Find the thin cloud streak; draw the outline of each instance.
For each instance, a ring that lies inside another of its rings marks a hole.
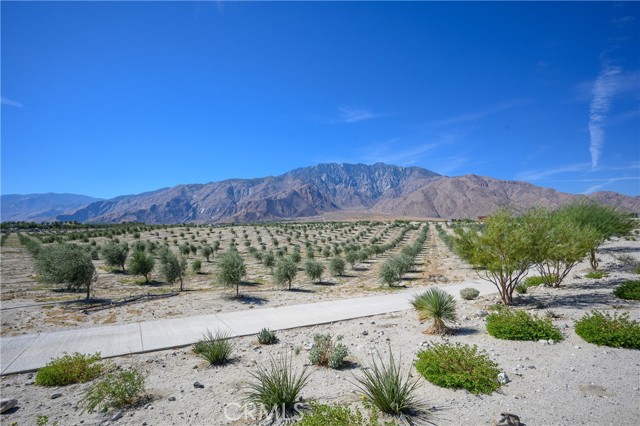
[[[427,154],[437,148],[440,145],[436,143],[428,143],[415,146],[414,147],[402,150],[398,150],[392,149],[391,145],[398,140],[394,139],[386,143],[371,147],[367,151],[369,152],[363,158],[365,163],[371,164],[379,162],[403,166],[413,164],[417,162]]]
[[[607,115],[611,107],[611,102],[612,98],[616,92],[618,83],[618,78],[621,72],[619,67],[609,65],[605,62],[595,82],[592,92],[593,96],[590,107],[589,122],[590,144],[589,148],[591,156],[591,168],[596,170],[601,156],[604,143],[604,127]]]
[[[23,104],[17,101],[9,99],[4,97],[0,97],[0,103],[3,105],[11,106],[19,108],[23,108],[24,106]]]
[[[523,98],[514,100],[508,101],[482,109],[478,111],[467,113],[452,117],[427,123],[427,126],[438,127],[464,123],[469,122],[476,121],[485,117],[504,110],[509,109],[522,104],[526,102]]]
[[[603,178],[604,182],[590,187],[585,190],[582,194],[590,194],[599,190],[613,183],[620,181],[636,180],[640,181],[640,177],[617,177],[615,178],[604,179]],[[594,181],[598,181],[595,178]]]
[[[366,109],[355,107],[339,107],[340,117],[336,121],[340,123],[354,123],[358,122],[372,119],[384,116],[386,114],[377,114],[370,111]]]
[[[589,163],[578,163],[544,170],[534,170],[526,171],[519,173],[516,177],[517,180],[532,181],[536,181],[544,179],[551,176],[563,173],[577,172],[584,171],[588,171]]]

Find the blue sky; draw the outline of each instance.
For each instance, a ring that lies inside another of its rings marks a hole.
[[[503,179],[518,179],[572,193],[612,190],[631,195],[640,195],[640,2],[579,3],[335,2],[196,2],[1,2],[2,65],[1,160],[2,193],[70,192],[107,198],[181,184],[267,176],[323,162],[384,163],[420,166],[451,177],[471,173]]]

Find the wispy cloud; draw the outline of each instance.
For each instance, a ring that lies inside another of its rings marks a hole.
[[[589,163],[578,163],[541,170],[535,170],[523,171],[516,175],[516,180],[533,181],[539,181],[558,174],[577,172],[583,172],[589,170]]]
[[[611,65],[604,60],[601,70],[594,84],[592,91],[592,98],[590,106],[589,123],[591,164],[592,169],[596,169],[601,155],[604,143],[604,126],[607,115],[611,107],[611,102],[613,97],[618,89],[619,81],[618,81],[621,71],[619,67]]]
[[[9,99],[4,97],[0,97],[0,103],[3,105],[11,106],[19,108],[23,108],[24,106],[23,104],[17,101]]]
[[[339,107],[339,116],[336,122],[343,123],[354,123],[366,120],[368,120],[384,116],[385,114],[374,113],[370,110],[358,107],[349,106],[347,107]]]
[[[404,166],[414,164],[430,152],[437,148],[440,144],[436,143],[424,143],[403,149],[397,149],[396,146],[400,143],[400,139],[394,139],[384,143],[372,145],[366,148],[366,153],[363,157],[363,162],[370,164],[380,162],[384,163]]]
[[[454,156],[439,158],[435,161],[431,160],[427,162],[427,168],[433,171],[443,175],[451,175],[469,165],[470,161],[468,157],[464,156],[458,156],[454,155]],[[480,162],[474,160],[474,165],[476,165]]]
[[[588,180],[596,182],[599,181],[600,183],[591,186],[586,189],[582,194],[589,194],[598,191],[603,188],[613,183],[621,181],[636,180],[640,181],[639,175],[634,177],[619,177],[600,179],[596,179]]]
[[[498,112],[512,108],[521,105],[527,101],[524,99],[515,99],[486,107],[477,111],[465,113],[459,115],[429,122],[426,126],[434,127],[447,126],[469,122],[476,121]]]

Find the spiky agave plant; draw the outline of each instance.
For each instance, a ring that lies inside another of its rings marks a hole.
[[[448,325],[456,320],[456,302],[452,295],[444,291],[437,288],[432,288],[419,295],[414,296],[411,302],[418,312],[420,321],[429,320],[433,321],[431,327],[424,332],[429,334],[438,334],[440,335],[449,334],[453,331]]]

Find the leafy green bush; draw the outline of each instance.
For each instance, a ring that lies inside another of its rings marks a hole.
[[[456,302],[452,295],[444,291],[437,288],[432,288],[414,297],[411,302],[418,312],[420,320],[432,320],[433,324],[427,331],[427,333],[434,334],[446,334],[451,331],[447,324],[456,320]]]
[[[314,337],[314,342],[310,352],[310,362],[315,365],[326,366],[336,369],[343,365],[344,359],[348,354],[348,349],[344,344],[340,343],[334,344],[331,335],[318,333]],[[336,340],[341,340],[341,336],[338,336]]]
[[[262,344],[273,344],[277,342],[278,340],[275,333],[271,331],[267,328],[264,328],[258,333],[257,338],[259,343]]]
[[[614,294],[618,297],[623,299],[632,300],[640,300],[640,280],[631,280],[633,281],[628,281],[619,286],[614,290]]]
[[[546,284],[543,276],[530,276],[525,279],[523,283],[527,288],[530,287]]]
[[[353,411],[347,405],[331,405],[311,403],[311,409],[303,414],[299,421],[295,425],[300,426],[381,426],[379,419],[378,412],[372,407],[368,407],[368,417],[364,416],[357,406]],[[383,426],[396,426],[395,422],[390,421],[384,422]]]
[[[479,295],[480,294],[479,290],[478,290],[474,288],[465,288],[460,290],[460,297],[466,300],[472,300],[476,299]]]
[[[102,411],[107,411],[109,407],[119,408],[132,405],[142,396],[145,390],[145,379],[144,374],[135,368],[129,368],[108,374],[104,379],[96,383],[89,388],[84,396],[78,403],[78,407],[82,409],[82,413],[87,412],[92,413],[99,407]]]
[[[602,271],[591,271],[585,275],[586,278],[593,279],[600,279],[606,276],[606,273]]]
[[[418,380],[411,380],[409,374],[403,378],[401,370],[400,363],[396,362],[389,347],[389,361],[386,365],[380,357],[380,364],[373,358],[373,362],[370,367],[362,369],[363,376],[356,378],[356,385],[363,393],[364,398],[379,410],[387,414],[398,416],[407,415],[421,406],[421,403],[416,399],[415,392],[419,385]]]
[[[562,335],[557,327],[554,326],[550,318],[541,319],[535,315],[532,315],[522,311],[516,311],[504,308],[489,314],[486,318],[486,324],[487,332],[492,336],[500,339],[515,340],[539,340],[541,339],[558,341],[562,339]]]
[[[300,374],[296,374],[293,370],[291,364],[291,356],[283,355],[277,360],[271,358],[269,367],[259,366],[256,372],[249,372],[253,378],[253,382],[247,384],[247,401],[263,406],[268,411],[275,409],[277,413],[283,416],[293,413],[295,403],[308,380],[310,374],[305,367]]]
[[[520,284],[516,285],[515,290],[518,294],[523,294],[527,293],[528,286],[524,283],[518,283]]]
[[[43,367],[38,370],[35,377],[35,384],[43,386],[64,386],[76,383],[83,383],[92,380],[100,374],[102,370],[102,364],[98,362],[101,358],[100,353],[89,355],[81,354],[76,352],[71,355],[65,354],[61,357],[53,359]]]
[[[436,343],[429,348],[418,353],[415,367],[428,381],[438,386],[456,389],[465,389],[474,394],[489,394],[499,389],[500,385],[497,378],[500,371],[496,363],[492,361],[486,353],[478,351],[477,346],[471,346],[458,343],[454,345],[446,343],[440,344]]]
[[[199,274],[201,271],[202,263],[200,259],[196,259],[192,261],[191,267],[193,272],[197,274]]]
[[[203,339],[195,343],[193,347],[194,352],[207,360],[212,365],[225,365],[229,360],[233,351],[234,347],[230,340],[230,336],[228,333],[218,330],[214,336],[208,329]]]
[[[640,322],[629,320],[629,313],[624,313],[619,316],[616,314],[612,317],[607,313],[603,313],[594,310],[591,314],[587,313],[579,320],[575,323],[575,331],[581,338],[590,343],[613,347],[618,347],[634,349],[640,349]]]

